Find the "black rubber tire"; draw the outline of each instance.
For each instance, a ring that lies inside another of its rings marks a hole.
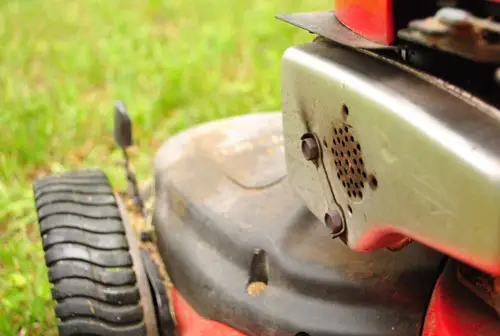
[[[42,239],[49,279],[52,284],[52,297],[56,302],[55,313],[59,320],[58,327],[60,336],[86,335],[105,336],[141,336],[146,334],[140,297],[123,224],[113,191],[105,174],[99,170],[87,170],[67,173],[59,176],[49,176],[38,179],[33,186],[40,231]]]

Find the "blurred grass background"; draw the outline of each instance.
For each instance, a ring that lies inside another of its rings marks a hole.
[[[22,0],[16,1],[0,0],[0,307],[0,335],[53,335],[57,330],[32,199],[31,182],[36,176],[76,168],[99,166],[107,171],[116,187],[125,187],[123,172],[116,163],[121,158],[112,141],[112,106],[115,99],[124,99],[134,120],[137,143],[132,156],[140,178],[148,176],[152,158],[156,149],[168,136],[188,126],[212,119],[249,112],[280,109],[279,74],[281,54],[288,46],[312,40],[312,36],[272,18],[276,13],[331,9],[331,0],[294,0],[256,1],[213,0],[199,1],[121,0],[44,1]]]

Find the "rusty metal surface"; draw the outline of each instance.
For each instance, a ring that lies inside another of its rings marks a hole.
[[[459,264],[457,267],[457,277],[460,282],[474,293],[480,298],[494,309],[500,318],[500,277],[494,277],[488,274],[476,270],[463,264]]]
[[[292,189],[287,178],[282,129],[282,118],[280,113],[264,113],[221,120],[192,128],[170,138],[160,149],[155,160],[155,184],[156,202],[154,221],[160,251],[174,286],[197,312],[207,318],[223,322],[249,335],[295,335],[303,331],[315,336],[338,335],[418,335],[430,292],[437,276],[442,255],[424,246],[414,243],[398,253],[383,251],[360,253],[352,251],[339,240],[332,240],[322,221],[318,221]],[[254,175],[276,176],[257,188],[249,188],[239,181],[227,177],[230,170],[232,176],[248,176],[248,180],[261,180]],[[257,294],[248,286],[255,276],[255,255],[265,252],[265,272],[259,271]],[[248,161],[250,157],[262,164],[242,165],[239,160]],[[303,160],[300,139],[295,144]],[[265,172],[261,168],[266,162],[270,163]],[[340,218],[334,214],[333,223]],[[269,151],[261,151],[263,145]]]
[[[118,194],[115,194],[116,201],[119,209],[126,233],[127,241],[129,245],[129,252],[132,258],[133,264],[133,269],[137,279],[137,284],[139,291],[144,314],[144,322],[146,329],[147,336],[159,336],[157,327],[156,316],[152,295],[147,277],[142,260],[141,253],[138,240],[133,228],[131,225],[126,208],[121,198]]]
[[[500,335],[500,320],[496,312],[484,302],[466,286],[464,286],[457,276],[458,263],[454,260],[447,260],[442,273],[437,281],[430,301],[421,335],[424,336],[467,336],[471,335],[480,336],[495,336]]]
[[[408,41],[438,49],[476,61],[500,64],[500,46],[498,34],[500,33],[500,23],[485,19],[477,18],[466,12],[455,8],[443,8],[434,16],[423,19],[415,20],[409,23],[409,27],[398,32],[398,37]]]
[[[430,81],[403,68],[363,54],[322,42],[316,42],[288,49],[282,59],[282,102],[286,155],[289,178],[296,191],[320,220],[331,208],[340,207],[346,219],[347,227],[345,239],[350,247],[358,250],[400,246],[404,236],[409,236],[466,262],[494,273],[500,273],[500,227],[498,221],[500,212],[500,112],[493,106],[468,99],[466,94],[459,94],[449,85],[437,86],[438,82]],[[364,183],[363,198],[352,199],[342,183],[345,179],[337,177],[338,157],[331,150],[339,139],[335,132],[339,125],[346,127],[363,149],[363,160],[367,175],[373,174],[376,178],[376,184]],[[305,160],[300,149],[300,137],[307,132],[314,133],[321,147],[323,167],[318,167]],[[326,199],[324,193],[330,187],[333,195]],[[342,106],[348,106],[349,114],[346,119]]]
[[[342,24],[335,16],[335,11],[328,11],[310,12],[302,13],[282,14],[275,16],[279,19],[283,21],[333,41],[346,46],[355,48],[372,49],[394,49],[394,47],[374,42],[365,38],[354,32]]]

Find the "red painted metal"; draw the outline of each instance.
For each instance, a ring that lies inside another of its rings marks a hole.
[[[455,264],[448,265],[443,273],[439,278],[437,282],[429,305],[422,336],[496,336],[500,335],[500,319],[495,311],[467,288],[459,282],[457,275],[457,269]]]
[[[393,5],[393,0],[335,0],[335,12],[338,19],[349,28],[360,35],[370,40],[384,44],[390,45],[394,41],[395,35],[394,28]]]
[[[246,336],[246,335],[219,322],[206,319],[198,314],[185,300],[174,287],[171,291],[171,301],[176,322],[177,331],[179,336]]]
[[[366,232],[351,249],[361,252],[378,250],[384,248],[397,248],[405,243],[408,239],[412,239],[450,256],[482,271],[496,276],[500,276],[500,260],[485,260],[479,256],[467,254],[463,251],[459,250],[448,244],[444,244],[440,241],[430,240],[422,236],[418,236],[411,232],[402,230],[402,228],[391,225],[384,225],[380,224],[375,226],[370,231]]]

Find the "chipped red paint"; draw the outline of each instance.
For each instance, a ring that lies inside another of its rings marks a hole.
[[[487,260],[483,259],[478,256],[468,254],[449,245],[436,240],[432,240],[422,236],[418,236],[409,231],[404,231],[403,228],[392,225],[378,224],[362,235],[355,245],[351,246],[352,249],[359,252],[371,251],[385,248],[396,249],[411,239],[423,244],[474,267],[484,272],[496,276],[500,276],[500,260]]]
[[[179,336],[246,336],[246,335],[219,322],[206,319],[198,314],[185,300],[174,287],[171,291],[171,299],[175,317],[177,330]]]

